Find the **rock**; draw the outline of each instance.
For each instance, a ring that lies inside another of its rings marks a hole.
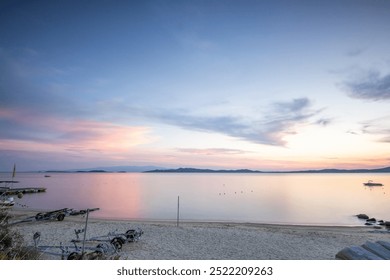
[[[374,218],[370,218],[365,221],[370,222],[371,222],[375,223],[376,221],[376,219]]]
[[[390,222],[389,221],[385,221],[387,222],[384,222],[384,224],[386,227],[390,227]]]
[[[356,216],[360,219],[369,219],[369,217],[365,214],[359,214]]]
[[[382,229],[382,227],[378,225],[375,225],[374,228],[377,229]]]
[[[372,226],[373,224],[369,222],[366,222],[365,225],[368,226]]]

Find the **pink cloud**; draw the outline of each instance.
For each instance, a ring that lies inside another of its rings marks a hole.
[[[10,137],[0,139],[2,146],[2,150],[39,151],[58,151],[90,153],[95,153],[97,152],[106,154],[126,152],[137,146],[153,142],[154,138],[150,134],[150,128],[143,126],[133,126],[113,124],[114,123],[79,119],[75,119],[55,118],[26,111],[17,111],[4,109],[0,113],[0,118],[7,121],[15,126],[15,130],[20,130],[19,136],[14,138]]]
[[[177,150],[180,152],[198,155],[238,155],[242,154],[249,153],[249,152],[242,150],[236,149],[216,148],[201,149],[187,148],[182,148]]]
[[[148,143],[153,140],[147,136],[150,130],[149,128],[140,126],[139,127],[120,125],[105,122],[89,121],[82,120],[80,121],[75,121],[57,122],[56,127],[58,134],[57,141],[69,147],[83,147],[98,150],[106,150],[119,151],[129,149],[132,147]]]

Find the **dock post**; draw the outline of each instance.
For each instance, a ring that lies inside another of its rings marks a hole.
[[[84,234],[82,246],[82,258],[84,255],[85,244],[86,236],[88,221],[89,213],[89,209],[88,207],[86,214],[86,221],[84,229]]]
[[[179,201],[179,197],[178,195],[177,204],[177,227],[179,227],[179,212],[180,212],[179,208],[180,206]]]

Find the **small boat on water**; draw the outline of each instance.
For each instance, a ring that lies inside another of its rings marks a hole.
[[[363,183],[365,186],[383,186],[383,184],[381,183],[376,183],[371,180],[367,181],[369,182]]]

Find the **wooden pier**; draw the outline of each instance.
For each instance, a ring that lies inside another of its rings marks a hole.
[[[19,193],[26,194],[39,193],[46,192],[46,188],[36,187],[32,187],[14,188],[1,188],[0,186],[0,195],[16,195],[21,194]]]
[[[350,246],[343,249],[336,254],[336,259],[343,260],[390,260],[390,242],[386,241],[378,241],[374,242],[368,241],[363,244],[364,245],[358,246]]]

